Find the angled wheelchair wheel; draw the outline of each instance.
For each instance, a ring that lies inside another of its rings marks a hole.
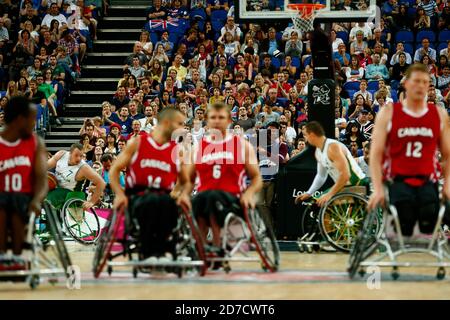
[[[244,209],[245,219],[251,235],[251,239],[262,261],[262,265],[264,270],[272,272],[276,272],[279,266],[280,254],[278,245],[273,231],[269,224],[264,219],[257,210],[253,209]]]
[[[71,277],[68,271],[70,266],[72,265],[70,257],[64,242],[60,224],[57,218],[56,212],[48,201],[44,201],[43,206],[46,216],[48,222],[49,230],[55,245],[61,265],[66,272],[66,277]]]
[[[321,208],[319,215],[319,223],[320,231],[325,239],[336,249],[343,252],[350,252],[351,249],[360,229],[362,228],[363,222],[366,215],[367,199],[363,196],[358,194],[342,192],[331,198],[327,204]]]
[[[191,213],[186,212],[182,212],[181,215],[182,220],[180,229],[182,238],[181,239],[181,243],[177,244],[180,249],[182,249],[181,254],[186,255],[193,260],[200,260],[204,262],[203,266],[198,267],[198,273],[202,276],[206,275],[207,268],[206,259],[206,255],[203,241],[200,235],[200,231],[196,222]]]
[[[84,244],[91,244],[96,242],[100,234],[100,224],[98,216],[94,209],[84,210],[83,207],[84,200],[74,198],[67,201],[63,206],[62,213],[64,222],[67,232],[78,242]]]
[[[122,212],[117,212],[114,210],[110,214],[98,240],[96,244],[96,248],[93,261],[93,267],[94,277],[97,278],[99,277],[107,262],[111,256],[111,251],[114,244],[121,221],[124,221],[121,218],[123,214]]]
[[[377,240],[380,235],[381,227],[379,222],[380,220],[380,211],[378,209],[369,213],[364,220],[363,226],[359,232],[350,253],[348,267],[347,271],[348,271],[350,278],[353,278],[359,269],[360,263],[366,259],[376,250],[377,246]]]

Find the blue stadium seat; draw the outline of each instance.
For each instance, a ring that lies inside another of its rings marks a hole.
[[[299,57],[292,57],[292,65],[294,66],[298,69],[299,69],[301,65],[301,61]]]
[[[216,20],[212,20],[211,22],[213,31],[218,32],[220,32],[221,28],[223,27],[225,23],[224,21]]]
[[[379,90],[379,82],[377,81],[369,81],[368,84],[368,89],[366,90],[377,90],[375,91]]]
[[[447,42],[441,42],[438,46],[436,50],[437,50],[437,55],[439,55],[439,52],[444,49],[447,48]]]
[[[420,43],[424,38],[428,38],[431,44],[432,43],[436,41],[436,35],[434,31],[428,30],[422,30],[417,33],[416,39],[416,43]]]
[[[405,52],[409,53],[412,57],[414,54],[414,49],[412,45],[413,44],[407,43],[402,44],[404,45]]]
[[[337,38],[339,38],[343,40],[343,42],[347,44],[349,40],[349,36],[348,32],[344,31],[340,31],[335,34],[337,34]]]
[[[345,90],[349,96],[350,100],[354,101],[353,100],[353,97],[356,92],[360,90],[359,89],[357,90]]]
[[[273,66],[277,69],[279,69],[281,65],[281,61],[276,57],[272,57],[271,60]]]
[[[0,97],[4,97],[6,95],[6,91],[0,91]]]
[[[397,91],[395,90],[391,90],[391,98],[392,98],[394,102],[398,102],[398,98]]]
[[[276,33],[276,40],[281,41],[282,41],[282,36],[283,32],[279,32],[281,31],[277,32]]]
[[[414,42],[414,36],[413,32],[406,30],[401,30],[397,32],[395,36],[395,42],[403,42],[410,43]]]
[[[407,13],[409,17],[414,18],[415,18],[417,9],[415,8],[417,7],[408,7],[408,9]]]
[[[223,10],[215,10],[211,12],[211,21],[213,30],[217,32],[218,30],[219,32],[224,25],[227,17],[227,11]]]
[[[312,60],[311,56],[308,56],[304,61],[303,65],[304,67],[305,69],[306,67],[306,66],[311,64],[311,58]]]
[[[439,33],[438,40],[440,42],[445,42],[450,40],[450,30],[446,29],[447,30],[443,30]]]
[[[360,88],[360,82],[358,81],[350,81],[345,83],[344,82],[343,88],[344,90],[349,91],[349,90],[354,91],[358,91]]]

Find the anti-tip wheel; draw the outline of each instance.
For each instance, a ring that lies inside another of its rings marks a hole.
[[[29,284],[31,288],[31,289],[35,289],[39,286],[40,282],[40,277],[37,275],[33,275],[30,277],[30,281]]]
[[[364,268],[360,268],[358,272],[358,274],[362,277],[364,277],[366,273],[365,269]]]
[[[445,278],[446,272],[444,267],[440,267],[437,272],[437,275],[436,276],[438,280],[443,280]]]
[[[398,269],[398,267],[393,267],[393,270],[391,274],[393,280],[397,280],[400,276]]]

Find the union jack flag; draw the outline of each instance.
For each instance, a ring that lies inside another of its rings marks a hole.
[[[151,19],[153,20],[149,20],[149,21],[145,28],[146,30],[151,32],[160,31],[167,29],[167,22],[166,20],[158,19]]]

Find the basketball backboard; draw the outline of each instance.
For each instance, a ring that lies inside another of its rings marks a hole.
[[[377,13],[376,0],[235,0],[235,15],[237,20],[243,22],[250,22],[259,23],[268,22],[273,20],[280,21],[289,21],[297,11],[290,8],[289,4],[310,3],[320,3],[326,6],[317,11],[315,19],[319,22],[361,22],[375,19]]]

